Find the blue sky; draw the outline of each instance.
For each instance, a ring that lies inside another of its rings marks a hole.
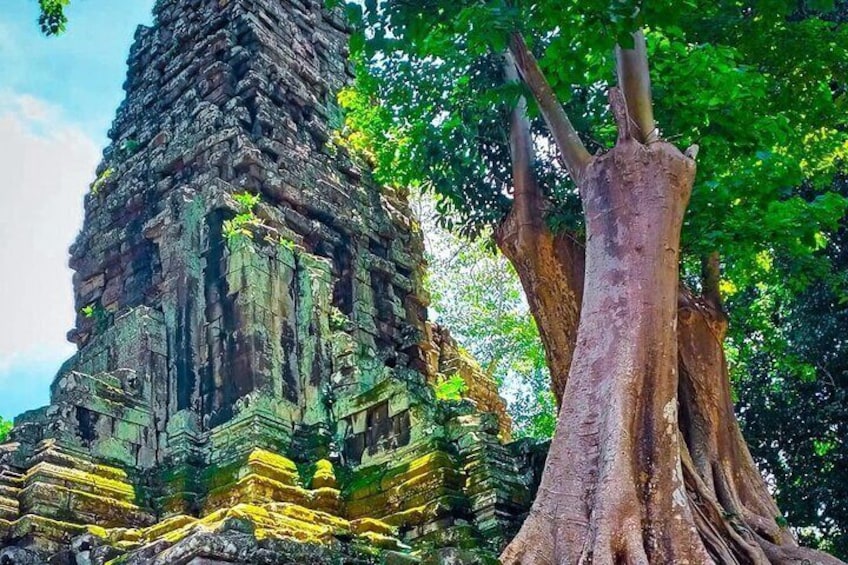
[[[0,172],[0,195],[5,216],[0,224],[0,296],[3,312],[0,328],[0,416],[9,417],[47,403],[49,384],[62,361],[74,352],[64,338],[74,319],[70,271],[67,267],[67,250],[82,222],[82,199],[91,181],[116,107],[122,99],[127,55],[137,25],[150,23],[153,0],[72,0],[68,14],[70,19],[68,32],[60,38],[42,38],[36,23],[38,3],[34,0],[6,0],[0,8]]]

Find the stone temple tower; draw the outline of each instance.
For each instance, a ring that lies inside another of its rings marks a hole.
[[[79,350],[56,374],[49,406],[20,416],[7,444],[0,446],[0,563],[345,563],[486,562],[516,527],[531,500],[538,449],[523,442],[509,444],[509,422],[493,382],[457,347],[447,332],[427,321],[421,238],[403,195],[377,185],[332,138],[341,118],[335,95],[349,81],[348,30],[341,13],[316,0],[158,0],[154,27],[139,28],[129,59],[126,99],[118,110],[98,175],[86,199],[84,228],[70,251],[78,318],[69,336]],[[464,401],[442,401],[433,390],[438,380],[457,376],[465,381]]]

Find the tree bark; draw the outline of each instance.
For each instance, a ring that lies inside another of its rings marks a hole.
[[[554,234],[544,225],[529,227],[520,225],[518,215],[511,213],[495,233],[495,240],[500,250],[515,268],[523,287],[531,313],[537,325],[545,352],[547,365],[551,375],[551,387],[558,407],[560,406],[567,382],[576,340],[583,289],[584,259],[585,255],[582,243],[569,233]]]
[[[690,502],[699,518],[698,529],[709,552],[718,563],[836,564],[841,562],[831,556],[798,546],[791,532],[779,522],[780,512],[753,460],[735,417],[723,343],[727,328],[727,320],[711,283],[705,279],[704,296],[696,297],[687,289],[681,289],[679,297],[678,332],[679,356],[679,428],[683,441],[681,454]],[[714,277],[717,257],[711,255],[709,270]]]
[[[727,321],[719,305],[709,298],[700,299],[678,286],[679,232],[694,177],[694,162],[667,142],[643,144],[634,139],[623,98],[612,96],[621,134],[615,149],[592,160],[583,179],[584,208],[587,221],[586,282],[582,306],[578,336],[555,435],[534,506],[520,532],[501,557],[504,564],[722,563],[841,564],[829,555],[798,547],[790,532],[778,524],[780,514],[754,464],[734,416],[723,346]],[[555,265],[558,271],[568,271],[551,250],[540,250],[533,263]],[[544,346],[568,350],[572,345],[562,332]],[[545,298],[558,305],[575,300],[573,291]],[[541,280],[542,270],[526,278]],[[529,302],[542,305],[541,299],[529,296]],[[524,283],[530,294],[535,286]]]

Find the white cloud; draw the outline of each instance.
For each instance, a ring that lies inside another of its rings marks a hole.
[[[27,94],[16,96],[12,95],[13,106],[17,106],[23,119],[30,122],[41,123],[45,123],[53,116],[59,115],[58,109],[52,107],[45,102]]]
[[[65,117],[59,109],[37,98],[0,89],[0,210],[0,308],[0,381],[13,364],[51,352],[72,352],[64,337],[74,318],[70,271],[67,267],[67,251],[82,223],[82,198],[92,180],[100,154],[97,144],[77,125]]]

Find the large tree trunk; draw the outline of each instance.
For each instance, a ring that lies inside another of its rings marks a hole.
[[[530,226],[522,225],[517,214],[511,213],[501,225],[495,235],[496,242],[503,255],[508,258],[518,274],[527,298],[530,310],[536,322],[546,355],[546,362],[551,374],[551,385],[558,407],[561,403],[571,365],[576,338],[583,292],[584,260],[585,255],[582,243],[570,234],[554,234],[543,224]]]
[[[562,398],[557,428],[534,505],[520,532],[501,557],[504,564],[599,564],[794,563],[808,565],[842,563],[828,555],[798,547],[790,532],[780,525],[779,512],[751,457],[734,416],[723,346],[726,324],[719,293],[720,259],[715,253],[704,261],[703,296],[699,299],[678,286],[680,228],[694,179],[695,161],[668,143],[656,141],[644,35],[635,33],[633,49],[617,49],[617,72],[623,92],[610,91],[620,138],[612,152],[590,158],[520,34],[513,34],[506,70],[509,81],[520,76],[534,96],[570,174],[582,192],[587,231],[585,282],[581,281],[582,248],[567,236],[552,236],[544,225],[542,199],[534,179],[532,142],[523,99],[512,114],[511,137],[515,198],[512,212],[495,237],[518,271],[546,348],[556,391]],[[576,312],[581,312],[574,344]]]
[[[679,455],[677,424],[677,353],[676,324],[680,228],[694,179],[695,163],[668,143],[641,144],[625,134],[613,150],[592,160],[581,181],[587,232],[586,283],[574,358],[563,399],[557,428],[535,504],[520,533],[503,555],[504,563],[703,563],[710,559],[698,535],[686,495]],[[619,125],[627,132],[626,117]],[[624,113],[619,100],[617,111]]]
[[[678,292],[679,232],[694,177],[694,161],[666,142],[643,144],[632,138],[626,112],[619,97],[615,107],[621,134],[615,149],[592,160],[580,181],[587,223],[586,278],[577,343],[562,402],[557,429],[534,506],[518,536],[501,556],[504,564],[723,563],[840,563],[835,558],[798,547],[789,532],[777,525],[779,513],[753,463],[733,413],[722,343],[726,323],[719,309],[709,300],[696,300],[689,292]],[[570,349],[571,344],[561,331],[557,342],[544,346]],[[548,264],[563,270],[553,251]],[[563,293],[560,302],[574,300],[574,292]],[[546,262],[543,257],[534,259],[529,268]]]

